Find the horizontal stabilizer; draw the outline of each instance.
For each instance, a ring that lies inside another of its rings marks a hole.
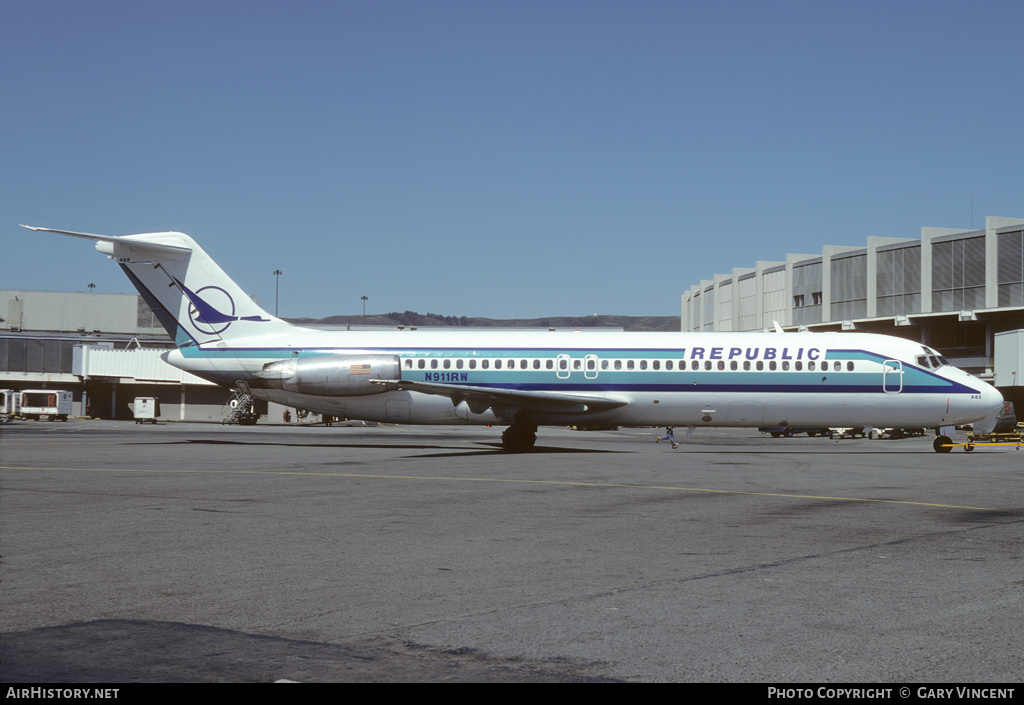
[[[144,253],[157,257],[162,256],[176,258],[190,253],[192,248],[159,242],[146,238],[163,237],[170,233],[158,233],[123,236],[113,236],[84,233],[23,225],[22,226],[30,230],[60,234],[106,243],[130,247],[136,253]]]

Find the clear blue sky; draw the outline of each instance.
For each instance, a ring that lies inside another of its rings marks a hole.
[[[822,244],[864,245],[868,236],[919,237],[921,226],[982,227],[984,215],[1024,217],[1024,3],[1019,0],[704,1],[499,0],[440,1],[4,0],[0,5],[0,238],[0,288],[133,291],[123,273],[84,241],[22,230],[17,223],[116,235],[177,229],[192,235],[247,290],[273,311],[274,269],[282,269],[280,314],[313,317],[359,312],[366,294],[369,313],[401,310],[499,318],[590,314],[679,315],[681,293],[701,279],[790,253],[819,253]]]

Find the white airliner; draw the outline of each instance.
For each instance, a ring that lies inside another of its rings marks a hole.
[[[117,261],[175,341],[177,348],[162,355],[168,363],[225,387],[246,390],[256,398],[327,415],[400,424],[510,424],[501,437],[506,450],[525,450],[534,446],[538,425],[582,426],[888,427],[945,429],[935,442],[937,452],[950,450],[949,427],[990,418],[1001,408],[1002,395],[988,384],[950,365],[934,350],[919,343],[882,335],[854,333],[672,333],[464,331],[324,331],[295,326],[264,312],[189,236],[176,232],[109,236],[27,227],[96,241],[96,249]]]

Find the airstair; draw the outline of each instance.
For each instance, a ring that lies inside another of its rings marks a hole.
[[[237,390],[233,390],[233,396],[228,405],[230,408],[222,422],[224,424],[255,425],[259,417],[254,398],[250,394]]]

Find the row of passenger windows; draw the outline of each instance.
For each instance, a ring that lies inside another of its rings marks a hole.
[[[842,371],[844,363],[840,361],[792,361],[786,360],[750,361],[674,360],[597,360],[593,358],[525,359],[480,359],[474,358],[416,359],[407,358],[404,362],[405,369],[435,369],[534,370],[570,370],[578,371],[613,370],[642,371],[649,370],[708,371],[715,370],[774,371],[778,370],[811,371]],[[854,361],[846,361],[845,365],[846,371],[855,371]]]

